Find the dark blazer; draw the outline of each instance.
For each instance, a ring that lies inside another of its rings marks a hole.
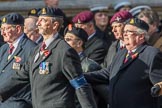
[[[138,53],[137,57],[131,60],[124,64],[123,63],[127,50],[125,49],[122,50],[117,53],[111,65],[109,68],[101,70],[101,71],[90,73],[86,76],[87,80],[93,82],[93,83],[97,81],[101,83],[105,81],[110,80],[109,87],[110,97],[109,95],[110,103],[110,108],[157,108],[157,100],[151,96],[150,91],[151,88],[156,82],[161,81],[162,77],[162,53],[157,49],[150,46],[143,44],[145,45],[141,45],[137,50],[136,53]]]
[[[14,68],[13,68],[15,63],[19,64],[20,66],[17,67],[21,67],[26,60],[27,62],[30,53],[32,50],[36,45],[30,39],[29,40],[25,34],[20,41],[17,48],[14,53],[9,60],[7,60],[8,54],[9,45],[7,43],[0,48],[0,83],[4,83],[8,82],[8,81],[12,75],[15,74],[18,69]],[[30,84],[27,84],[27,85],[20,89],[19,90],[19,91],[11,96],[8,100],[3,103],[0,103],[0,108],[31,108],[31,95]],[[15,56],[21,58],[20,62],[17,62]],[[10,82],[10,80],[8,84],[12,85],[13,82]]]
[[[95,61],[100,64],[102,63],[106,55],[108,48],[107,44],[103,39],[99,38],[99,35],[101,35],[96,32],[92,38],[91,38],[86,42],[84,52],[87,57]]]
[[[96,108],[96,105],[93,97],[91,88],[90,87],[87,83],[83,85],[78,89],[74,89],[70,83],[68,82],[71,80],[82,75],[82,71],[80,63],[79,57],[75,50],[70,47],[64,40],[60,39],[60,36],[56,37],[52,43],[48,46],[46,56],[42,55],[36,56],[40,51],[40,46],[36,47],[34,53],[30,55],[29,59],[18,73],[18,75],[13,76],[11,79],[13,83],[12,85],[0,84],[0,94],[4,100],[9,97],[12,92],[14,92],[20,88],[21,88],[30,83],[31,84],[32,94],[32,103],[34,108],[75,108],[74,101],[74,94],[76,93],[77,97],[83,108]],[[45,69],[49,71],[45,74],[40,74],[42,63],[46,63]]]

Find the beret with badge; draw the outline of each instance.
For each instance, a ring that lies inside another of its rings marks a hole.
[[[54,17],[58,17],[63,18],[64,17],[63,14],[62,10],[59,8],[45,7],[44,9],[43,7],[40,11],[39,17],[40,16],[45,16]]]
[[[7,23],[5,24],[18,25],[24,25],[24,17],[18,13],[10,13],[2,17],[2,24]]]
[[[129,19],[133,17],[131,13],[127,11],[120,11],[116,13],[112,16],[112,17],[110,21],[110,25],[111,24],[114,22],[118,22],[122,23]]]
[[[68,25],[67,33],[69,33],[73,34],[79,38],[84,42],[86,42],[88,38],[88,35],[86,31],[81,28],[79,28],[75,27],[70,24],[71,25]]]
[[[28,16],[33,16],[38,17],[40,13],[41,8],[34,8],[30,10],[29,9]]]
[[[148,31],[149,29],[149,25],[145,22],[144,21],[137,18],[132,18],[128,20],[127,19],[126,24],[127,24],[135,26],[143,30],[144,30]]]
[[[87,23],[93,20],[94,16],[92,12],[90,11],[84,11],[77,14],[77,15],[73,17],[72,21],[73,23],[77,23],[82,24]]]

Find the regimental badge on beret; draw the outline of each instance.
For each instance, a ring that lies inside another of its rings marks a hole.
[[[5,16],[2,20],[2,23],[6,23],[6,17]]]
[[[47,13],[45,8],[42,8],[42,14],[46,14]]]
[[[31,14],[36,14],[37,10],[36,12],[36,9],[32,9],[31,12]]]
[[[120,17],[116,17],[116,19],[115,20],[119,22],[121,19]]]
[[[81,22],[79,18],[77,22],[80,24]]]
[[[134,19],[131,19],[129,23],[132,24],[136,23],[135,22]]]

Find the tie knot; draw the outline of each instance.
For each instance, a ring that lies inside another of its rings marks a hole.
[[[8,53],[11,54],[12,54],[12,53],[14,49],[14,48],[13,44],[10,44],[9,47],[9,49]]]
[[[46,46],[45,42],[42,42],[41,47],[41,49],[39,50],[44,51],[46,47]]]

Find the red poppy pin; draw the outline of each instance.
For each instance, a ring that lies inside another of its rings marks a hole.
[[[17,63],[21,61],[21,57],[15,56],[14,57],[16,63],[17,61]]]
[[[131,56],[133,60],[134,59],[138,56],[138,53],[136,53]]]
[[[50,53],[50,51],[46,50],[44,50],[43,53],[46,58]]]

